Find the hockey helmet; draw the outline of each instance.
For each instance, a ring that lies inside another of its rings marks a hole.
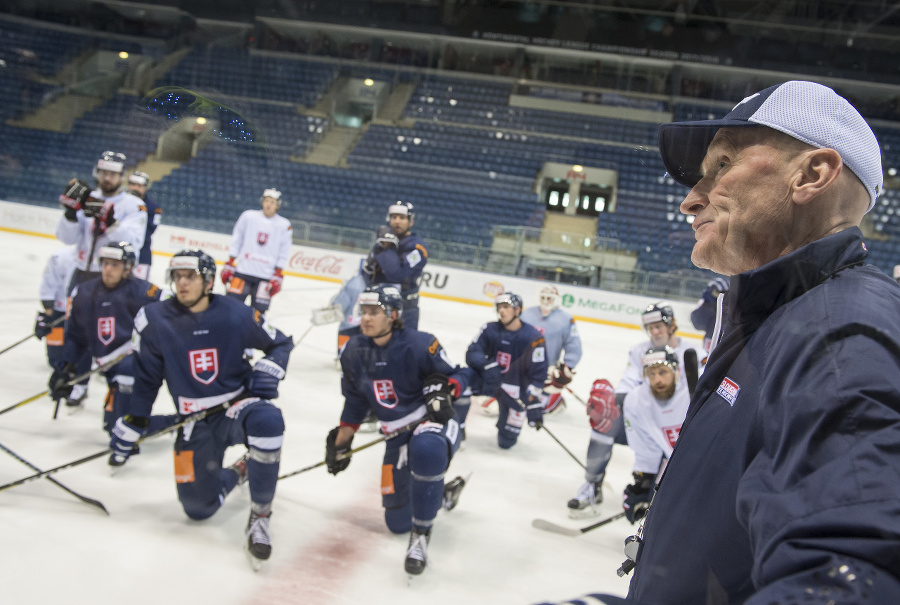
[[[662,322],[671,328],[674,324],[674,312],[672,307],[662,302],[649,304],[642,313],[641,318],[642,326],[646,329],[648,325],[659,322]]]
[[[203,279],[205,284],[214,282],[216,272],[216,268],[215,263],[211,256],[199,249],[186,249],[175,254],[170,261],[168,272],[169,282],[173,281],[172,276],[173,271],[181,269],[190,269],[196,271]]]
[[[402,314],[403,300],[398,288],[391,284],[374,284],[367,287],[359,296],[357,301],[359,306],[372,305],[376,305],[382,308],[389,317],[392,310],[398,311],[398,319]]]
[[[124,173],[127,158],[124,154],[111,151],[106,151],[101,154],[92,173],[94,178],[98,178],[99,172],[101,170],[122,174]]]
[[[260,204],[265,198],[269,197],[275,200],[279,208],[282,203],[282,194],[279,190],[272,188],[265,189],[260,198]]]
[[[642,363],[644,371],[651,366],[660,364],[665,365],[677,372],[679,365],[678,358],[673,349],[667,345],[653,347],[647,350],[642,357]]]
[[[134,171],[128,178],[128,183],[133,185],[137,185],[145,187],[149,186],[149,176],[147,173],[139,171]]]
[[[715,291],[719,293],[727,292],[729,288],[729,280],[725,277],[718,276],[714,278],[708,282],[707,287],[710,291]]]
[[[520,313],[523,308],[523,302],[521,297],[517,294],[510,292],[505,292],[495,296],[494,304],[496,310],[500,304],[507,304],[517,311],[516,316]]]
[[[136,255],[134,247],[131,243],[124,241],[116,243],[110,243],[100,248],[98,252],[98,259],[104,259],[119,260],[123,261],[126,269],[131,269],[134,265],[136,261]]]
[[[539,295],[539,305],[543,316],[547,316],[554,310],[559,307],[560,297],[559,290],[554,286],[547,285],[542,288]]]
[[[390,221],[390,216],[396,214],[406,216],[411,220],[413,220],[415,214],[413,204],[407,201],[397,201],[388,208],[387,216],[385,220]]]

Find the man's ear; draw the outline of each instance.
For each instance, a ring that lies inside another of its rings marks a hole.
[[[843,163],[839,153],[833,149],[825,148],[821,148],[808,151],[801,154],[796,172],[791,182],[793,202],[802,205],[811,201],[823,193],[835,183],[843,168]]]

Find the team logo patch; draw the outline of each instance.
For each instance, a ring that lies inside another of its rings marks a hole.
[[[259,232],[257,238],[257,243],[260,245],[265,245],[267,242],[269,236],[268,233],[263,232]]]
[[[207,385],[214,381],[218,374],[218,357],[216,348],[204,349],[189,351],[189,361],[192,375],[197,381]]]
[[[511,361],[511,356],[508,352],[498,351],[497,354],[497,364],[503,368],[502,373],[505,373],[509,370]]]
[[[103,345],[108,345],[113,341],[116,332],[115,325],[115,317],[99,317],[97,325],[97,332],[98,338]]]
[[[674,448],[679,435],[681,428],[680,424],[677,426],[662,427],[661,429],[670,446],[670,447]]]
[[[392,380],[389,379],[373,380],[373,391],[378,402],[382,406],[390,409],[396,407],[399,402]]]
[[[728,402],[730,406],[734,405],[740,390],[740,386],[735,382],[729,378],[725,377],[720,385],[715,392]]]

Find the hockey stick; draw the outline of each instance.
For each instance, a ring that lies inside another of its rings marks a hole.
[[[0,355],[25,342],[36,335],[32,333],[0,351]],[[61,323],[65,320],[65,315],[64,314],[46,326],[50,328],[55,327]]]
[[[388,440],[413,429],[426,420],[424,417],[419,419],[383,436],[337,456],[337,460],[344,460],[351,457],[354,454],[377,444]],[[327,461],[323,460],[312,465],[293,471],[284,474],[278,477],[279,480],[285,479],[325,465]]]
[[[66,486],[52,477],[47,476],[45,479],[74,496],[85,503],[98,508],[109,517],[109,512],[101,502],[82,495]],[[1,443],[0,448],[5,452],[26,466],[37,472],[42,472],[40,468],[20,456]]]
[[[587,407],[588,404],[567,385],[565,386],[566,390],[574,396],[580,403],[586,407]]]
[[[696,351],[692,348],[686,350],[683,355],[685,370],[685,374],[690,396],[692,398],[697,385],[699,369],[698,362],[698,357]]]
[[[547,427],[544,423],[540,428],[548,433],[563,449],[572,459],[576,461],[582,469],[586,469],[585,465],[554,435]]]
[[[96,373],[104,371],[112,367],[120,362],[126,357],[132,353],[132,350],[131,350],[114,358],[97,367],[74,378],[66,382],[66,385],[73,386]],[[0,409],[0,415],[21,407],[46,395],[50,392],[48,389],[5,408]],[[53,415],[55,420],[56,413]]]
[[[532,522],[532,527],[572,537],[576,537],[595,529],[601,527],[621,518],[625,517],[626,513],[624,511],[593,524],[579,529],[571,528],[563,526],[541,519],[534,519]]]
[[[226,410],[236,401],[241,399],[235,399],[206,409],[187,416],[175,424],[165,427],[139,438],[134,444],[137,445],[157,436],[168,433],[190,423],[199,421],[209,416]],[[103,450],[64,464],[0,486],[1,491],[36,480],[66,469],[75,467],[112,453],[113,449],[109,447]]]
[[[293,342],[296,347],[300,343],[315,326],[338,322],[343,320],[343,314],[332,306],[319,309],[313,309],[310,323],[302,335]]]

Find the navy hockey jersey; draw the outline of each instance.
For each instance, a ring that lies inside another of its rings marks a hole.
[[[394,331],[386,345],[378,346],[372,338],[360,334],[352,337],[341,355],[342,387],[345,403],[341,418],[341,425],[360,425],[370,408],[389,432],[425,416],[423,382],[429,375],[442,373],[458,381],[461,391],[468,387],[470,371],[452,364],[438,340],[432,334],[408,329]]]
[[[405,301],[418,292],[418,280],[427,262],[428,255],[423,240],[417,234],[411,233],[399,240],[399,249],[387,248],[375,254],[378,266],[371,283],[389,283],[398,284]]]
[[[135,347],[135,385],[129,414],[148,417],[164,378],[180,415],[193,413],[233,399],[245,391],[252,371],[250,363],[244,356],[244,349],[257,349],[266,353],[267,357],[286,370],[293,343],[290,338],[268,324],[264,315],[235,299],[211,294],[209,307],[203,312],[193,313],[174,298],[146,306],[135,319],[134,343]]]
[[[73,290],[71,303],[65,329],[64,347],[62,359],[73,362],[80,358],[85,350],[102,363],[130,348],[134,319],[142,307],[159,299],[160,289],[148,281],[133,277],[126,278],[114,289],[107,288],[98,276],[82,283]]]
[[[467,365],[480,373],[484,371],[485,366],[495,361],[501,368],[501,388],[514,399],[524,400],[525,393],[529,391],[539,394],[543,389],[543,385],[547,376],[547,362],[544,337],[531,325],[524,323],[518,331],[508,331],[498,320],[483,325],[480,333],[468,348],[466,356]],[[481,394],[487,395],[492,394],[485,392]]]

